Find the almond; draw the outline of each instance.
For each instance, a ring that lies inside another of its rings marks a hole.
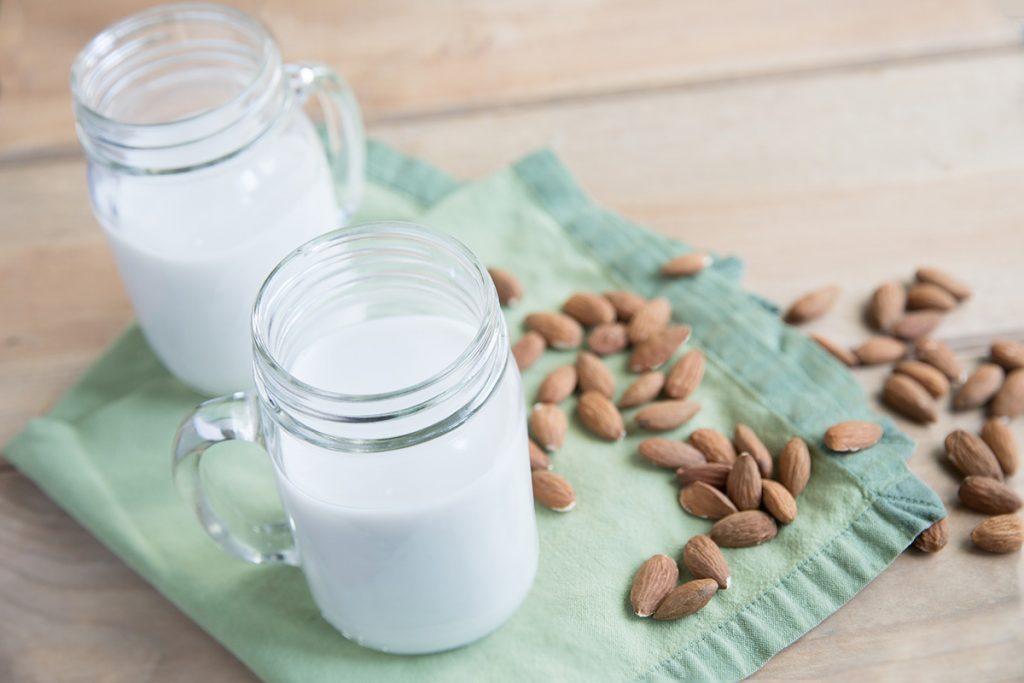
[[[752,510],[760,507],[762,492],[762,484],[760,472],[756,462],[750,454],[742,453],[737,458],[727,479],[726,487],[728,496],[738,510]]]
[[[630,600],[634,613],[640,617],[648,617],[652,615],[665,597],[676,585],[679,575],[678,567],[675,561],[664,555],[659,554],[647,559],[635,574],[630,592]]]
[[[965,478],[959,489],[958,495],[961,502],[965,507],[976,511],[994,515],[1012,513],[1020,509],[1022,505],[1021,499],[1014,490],[1002,482],[991,478],[972,475]]]
[[[930,334],[944,319],[944,312],[932,310],[922,310],[908,313],[901,318],[891,329],[893,336],[907,340],[914,340]]]
[[[773,538],[777,535],[778,529],[776,523],[770,516],[758,510],[739,511],[716,522],[709,533],[710,537],[721,547],[737,548],[757,545]]]
[[[906,344],[900,340],[884,336],[876,336],[867,340],[855,349],[854,353],[861,363],[865,365],[874,365],[891,363],[901,359],[906,353]]]
[[[630,355],[629,368],[632,372],[643,372],[657,368],[672,358],[678,348],[688,340],[691,334],[691,328],[686,325],[674,325],[661,328],[644,341],[638,344]]]
[[[937,406],[935,400],[927,390],[909,375],[894,373],[887,378],[882,391],[882,398],[884,403],[908,419],[921,423],[931,423],[937,419]]]
[[[1003,480],[1003,475],[998,460],[990,448],[978,435],[962,430],[956,430],[947,435],[945,442],[945,448],[950,461],[965,475],[974,475]]]
[[[505,306],[513,305],[522,300],[524,293],[523,287],[519,280],[513,274],[506,270],[500,268],[492,267],[488,271],[497,293],[500,305]]]
[[[565,414],[557,405],[545,403],[538,403],[533,408],[529,417],[529,430],[538,444],[547,451],[554,451],[561,447],[564,441],[568,426],[568,422]]]
[[[585,327],[593,327],[601,324],[614,322],[616,318],[616,312],[614,307],[608,299],[599,294],[591,292],[576,292],[562,305],[562,311]]]
[[[964,377],[964,371],[962,365],[953,352],[946,344],[930,338],[924,338],[916,341],[914,345],[916,357],[920,360],[931,365],[941,371],[951,382],[960,382]]]
[[[839,294],[839,288],[834,286],[828,286],[810,292],[800,297],[789,307],[784,316],[786,322],[792,324],[800,324],[818,318],[832,308]]]
[[[927,553],[933,553],[941,551],[947,544],[949,539],[949,532],[947,519],[944,517],[933,524],[918,535],[913,544],[915,548]]]
[[[694,392],[699,385],[703,377],[705,366],[705,359],[703,353],[697,349],[693,349],[681,357],[668,372],[664,388],[665,394],[671,398],[686,399]]]
[[[1019,466],[1019,449],[1013,433],[1004,418],[992,417],[987,420],[981,431],[980,435],[984,442],[989,446],[996,458],[1005,476],[1011,476],[1016,472]]]
[[[950,387],[949,381],[943,373],[933,366],[923,362],[914,360],[909,360],[898,363],[894,368],[894,372],[907,375],[919,383],[935,398],[940,398],[949,393]]]
[[[652,371],[643,374],[626,388],[619,401],[619,407],[624,408],[631,408],[654,400],[660,393],[665,381],[665,376],[662,372]]]
[[[877,423],[865,421],[846,421],[830,427],[825,433],[824,440],[826,447],[835,452],[854,452],[872,447],[883,437],[883,428]]]
[[[692,515],[702,518],[716,520],[732,514],[737,511],[733,503],[727,496],[717,489],[701,481],[697,481],[682,488],[679,495],[679,502],[682,508]]]
[[[1024,368],[1024,344],[1010,340],[997,340],[992,343],[991,348],[991,356],[994,361],[1009,371],[1021,368]]]
[[[809,480],[811,469],[811,461],[809,451],[805,442],[800,437],[792,437],[787,443],[780,454],[778,466],[779,472],[779,480],[795,498],[801,494]]]
[[[576,503],[576,496],[574,490],[567,480],[553,472],[545,470],[534,470],[531,474],[534,499],[549,509],[559,512],[566,512],[574,508]]]
[[[627,291],[610,291],[603,294],[612,304],[616,311],[618,320],[625,322],[630,321],[639,310],[643,307],[646,302],[645,298],[633,292]]]
[[[868,316],[872,324],[879,330],[883,332],[889,332],[893,326],[903,314],[906,302],[906,291],[901,283],[891,281],[882,284],[873,293],[869,303]]]
[[[987,403],[999,390],[1005,378],[1005,374],[1002,367],[993,363],[981,363],[967,379],[957,392],[953,400],[953,407],[957,410],[966,410],[980,407]]]
[[[636,311],[630,320],[628,327],[628,335],[631,343],[638,344],[645,341],[668,323],[671,317],[671,306],[668,300],[664,298],[658,298],[645,302],[640,309]]]
[[[762,483],[762,502],[765,508],[779,523],[788,524],[794,521],[797,515],[797,504],[794,498],[787,488],[778,482],[765,479]]]
[[[716,581],[712,579],[696,579],[677,586],[664,598],[653,616],[654,620],[675,620],[695,613],[704,607],[714,596],[718,589]]]
[[[859,359],[851,350],[819,334],[811,334],[810,337],[813,340],[839,361],[849,367],[853,367],[859,364]]]
[[[511,352],[520,371],[524,371],[533,365],[540,357],[543,353],[546,347],[546,343],[543,337],[538,333],[534,331],[528,331],[512,346]]]
[[[559,403],[572,395],[575,391],[578,379],[576,367],[572,365],[567,365],[554,370],[546,376],[538,390],[537,403]]]
[[[607,396],[597,391],[585,391],[580,397],[576,407],[581,421],[587,429],[600,438],[610,441],[617,441],[623,439],[626,432],[621,414]]]
[[[995,416],[1015,417],[1024,413],[1024,368],[1012,371],[1006,378],[1001,387],[992,400],[990,407],[990,413]]]
[[[706,462],[704,455],[698,450],[683,442],[654,436],[641,442],[638,449],[640,456],[649,462],[659,467],[674,469],[702,464]]]
[[[736,423],[734,431],[734,443],[736,451],[749,453],[753,457],[757,464],[761,477],[766,479],[772,477],[773,463],[771,454],[755,432],[748,426],[742,423]]]
[[[698,413],[701,407],[699,403],[691,401],[666,400],[652,403],[641,409],[634,417],[636,424],[643,429],[651,431],[666,431],[677,428],[691,419]]]
[[[543,450],[532,439],[528,439],[528,447],[531,470],[550,470],[552,467],[551,460]]]
[[[1019,551],[1024,543],[1024,519],[1014,514],[1005,514],[992,517],[982,522],[972,531],[971,538],[974,544],[983,550],[994,553],[1006,553]]]
[[[911,310],[925,310],[930,309],[942,311],[949,311],[957,306],[958,300],[946,290],[936,285],[928,283],[919,283],[911,286],[907,293],[907,307]]]
[[[964,283],[945,272],[936,268],[930,267],[921,267],[916,272],[916,278],[919,282],[933,284],[944,289],[959,301],[962,301],[970,297],[972,293],[969,287]]]
[[[628,344],[628,338],[625,325],[618,323],[605,323],[594,328],[587,339],[587,345],[590,350],[599,355],[605,356],[620,352],[625,349]]]
[[[702,452],[709,462],[717,462],[731,465],[736,461],[737,455],[734,447],[730,440],[719,431],[709,428],[700,428],[691,433],[688,439],[690,444]]]
[[[711,264],[712,260],[710,256],[702,252],[690,252],[676,257],[665,263],[660,270],[661,274],[667,277],[685,277],[692,276],[702,271]]]
[[[718,488],[724,488],[726,484],[727,478],[732,468],[732,464],[714,463],[708,463],[679,468],[676,473],[677,477],[681,484],[685,485],[699,481]]]
[[[550,347],[557,349],[573,349],[579,347],[583,338],[583,329],[576,320],[562,313],[552,312],[543,312],[529,314],[525,320],[527,329],[539,333],[545,340]]]
[[[595,391],[604,395],[610,399],[615,395],[615,380],[611,372],[598,356],[588,351],[583,351],[578,354],[576,364],[579,388],[581,392]]]
[[[693,537],[686,543],[683,552],[683,564],[694,577],[700,579],[712,579],[718,584],[718,588],[722,590],[728,589],[731,585],[731,572],[723,554],[720,549],[709,536],[701,534]]]

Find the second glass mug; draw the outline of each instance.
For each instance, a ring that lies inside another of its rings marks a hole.
[[[304,244],[273,271],[259,293],[252,318],[256,390],[207,401],[183,422],[176,438],[174,471],[177,487],[214,540],[227,551],[252,563],[300,565],[323,617],[347,637],[374,649],[405,654],[435,652],[467,644],[494,630],[516,610],[528,592],[536,572],[538,552],[521,381],[511,355],[506,325],[487,271],[469,250],[453,239],[411,224],[384,223],[339,230]],[[269,455],[287,519],[274,524],[225,515],[207,495],[200,464],[208,447],[231,438],[261,444]]]
[[[74,60],[71,84],[78,135],[88,158],[89,187],[94,211],[106,234],[141,327],[154,352],[174,375],[202,393],[212,396],[252,386],[248,317],[256,294],[267,273],[289,252],[312,237],[342,226],[353,214],[363,193],[365,145],[359,109],[347,86],[335,72],[320,64],[284,65],[276,42],[261,23],[241,11],[213,4],[175,4],[154,7],[122,20],[97,35]],[[319,134],[303,107],[312,97],[319,103],[324,125]]]

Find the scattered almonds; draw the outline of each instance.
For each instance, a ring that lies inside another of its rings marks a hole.
[[[1021,343],[1009,340],[997,340],[991,344],[991,355],[994,361],[1009,371],[1021,368],[1024,368],[1024,343]]]
[[[734,444],[736,452],[743,453],[749,453],[756,461],[761,477],[766,479],[771,477],[773,472],[773,462],[771,454],[755,432],[748,426],[742,423],[736,423],[734,430]]]
[[[665,400],[652,403],[638,411],[634,417],[635,422],[640,428],[651,431],[668,431],[678,427],[692,419],[700,411],[700,404],[693,401],[671,400]]]
[[[958,495],[962,504],[968,508],[976,511],[995,515],[1015,512],[1021,508],[1022,503],[1021,499],[1014,490],[1002,482],[992,478],[973,475],[966,477],[959,488]]]
[[[737,512],[735,504],[723,493],[705,482],[697,481],[682,488],[679,497],[679,502],[682,508],[692,515],[706,519],[717,520]]]
[[[652,334],[643,342],[636,345],[629,359],[629,369],[633,372],[643,372],[658,368],[672,358],[678,348],[688,340],[691,334],[691,328],[686,325],[671,325],[660,329]]]
[[[577,355],[576,366],[579,388],[581,392],[595,391],[602,394],[610,399],[615,395],[615,380],[613,374],[597,355],[587,351],[582,351]]]
[[[986,404],[999,390],[1005,378],[1003,367],[993,363],[982,363],[976,369],[960,387],[953,399],[953,407],[957,410],[965,410],[977,408]]]
[[[646,302],[636,311],[630,320],[628,327],[628,336],[631,343],[639,344],[645,341],[668,323],[671,317],[671,306],[668,300],[664,298],[657,298]]]
[[[996,458],[1004,475],[1011,476],[1017,471],[1020,462],[1019,449],[1013,433],[1004,418],[992,417],[987,420],[981,431],[980,435],[984,442],[989,446]]]
[[[576,292],[562,305],[562,311],[585,327],[593,327],[601,324],[614,322],[616,318],[616,310],[610,301],[602,295],[590,292]]]
[[[677,586],[664,598],[653,616],[654,620],[675,620],[692,614],[698,611],[708,603],[718,590],[718,583],[712,579],[696,579]]]
[[[906,343],[894,338],[885,336],[878,336],[868,339],[854,350],[854,353],[862,365],[874,365],[894,362],[901,359],[906,353]]]
[[[495,287],[501,307],[513,305],[521,301],[524,295],[524,289],[518,278],[508,271],[500,268],[492,267],[487,270]]]
[[[992,400],[990,408],[990,413],[995,416],[1015,417],[1024,414],[1024,368],[1011,371]]]
[[[732,468],[732,464],[716,463],[706,463],[680,468],[676,472],[677,478],[683,486],[700,481],[718,488],[724,488],[729,474]]]
[[[603,294],[612,304],[616,311],[618,320],[625,322],[630,321],[634,316],[646,303],[646,299],[635,293],[627,291],[610,291]]]
[[[839,294],[839,288],[834,286],[828,286],[813,291],[803,295],[792,304],[784,315],[784,320],[791,324],[800,324],[818,318],[832,308]]]
[[[726,486],[728,496],[738,510],[753,510],[760,507],[762,494],[762,481],[760,471],[754,458],[749,453],[742,453],[737,458],[727,479]]]
[[[720,590],[725,590],[731,587],[731,572],[723,554],[718,546],[709,536],[701,534],[693,537],[686,543],[683,552],[683,564],[694,577],[700,579],[711,579],[716,582]]]
[[[737,453],[731,441],[723,433],[711,428],[700,428],[691,433],[688,439],[690,444],[702,452],[709,462],[714,462],[732,465],[737,460]]]
[[[994,553],[1006,553],[1019,551],[1024,543],[1024,519],[1014,514],[1005,514],[988,518],[980,524],[972,531],[971,538],[974,544],[983,550]]]
[[[600,438],[610,441],[617,441],[623,439],[626,433],[622,416],[608,397],[602,393],[593,390],[583,392],[577,404],[577,410],[581,421],[587,429]]]
[[[546,347],[546,343],[543,337],[538,333],[534,331],[528,331],[511,347],[511,352],[516,362],[518,369],[522,372],[532,366],[540,357],[543,353]]]
[[[538,390],[537,403],[559,403],[575,393],[578,381],[578,376],[576,367],[572,365],[566,365],[552,371],[546,376]]]
[[[665,263],[661,268],[662,275],[669,277],[685,277],[694,275],[702,271],[711,264],[712,260],[710,256],[702,252],[692,252],[690,253],[678,256]]]
[[[936,522],[920,533],[914,542],[914,547],[926,553],[935,553],[940,551],[947,545],[949,538],[948,520],[944,517]]]
[[[760,544],[773,538],[778,534],[778,528],[774,519],[762,511],[756,510],[747,510],[734,513],[717,521],[708,535],[721,547],[736,548],[747,547]]]
[[[963,301],[970,297],[972,293],[969,287],[964,283],[945,272],[933,267],[921,267],[915,272],[916,279],[920,282],[933,284],[944,289],[958,300]]]
[[[532,439],[528,439],[528,447],[531,470],[549,470],[553,467],[551,461],[547,454]]]
[[[640,617],[648,617],[654,614],[659,605],[665,597],[676,585],[679,575],[678,567],[675,561],[665,555],[658,554],[653,556],[644,562],[635,575],[630,593],[630,602],[635,614]]]
[[[929,392],[934,398],[941,398],[950,392],[950,384],[948,379],[943,373],[933,366],[923,362],[914,360],[907,360],[899,363],[894,367],[894,372],[907,375],[915,380]]]
[[[689,398],[699,385],[703,377],[705,366],[704,354],[699,349],[693,349],[681,357],[668,372],[664,387],[665,394],[670,398],[681,399]]]
[[[932,309],[940,311],[950,311],[958,305],[958,300],[946,290],[936,285],[928,283],[918,283],[909,288],[907,292],[907,308],[911,310],[919,310]]]
[[[625,349],[629,342],[625,325],[616,322],[600,324],[592,330],[587,339],[587,345],[590,350],[601,356],[612,355]]]
[[[562,313],[552,312],[530,313],[525,320],[526,328],[542,335],[550,347],[557,349],[573,349],[579,347],[583,338],[583,329],[576,320]]]
[[[640,456],[647,461],[659,467],[674,469],[707,463],[705,457],[699,450],[683,442],[660,437],[653,437],[640,442],[638,449]]]
[[[529,430],[538,444],[547,451],[554,451],[562,446],[568,429],[568,422],[565,414],[557,405],[546,403],[537,403],[529,415]]]
[[[851,350],[819,334],[811,334],[810,337],[829,353],[842,363],[849,367],[853,367],[859,364],[859,359]]]
[[[811,461],[808,447],[800,437],[793,437],[788,441],[780,455],[778,466],[780,483],[796,498],[801,494],[809,480],[811,469]]]
[[[779,523],[786,524],[792,523],[797,517],[797,504],[794,498],[787,488],[776,481],[765,479],[762,483],[762,502],[765,508]]]
[[[531,474],[534,499],[546,507],[557,512],[566,512],[574,508],[576,504],[576,495],[570,483],[559,475],[553,472],[545,470],[533,470]]]
[[[921,310],[907,313],[893,326],[891,332],[896,337],[907,340],[915,340],[931,333],[944,319],[944,312],[932,310]]]
[[[946,437],[945,444],[947,455],[956,468],[966,475],[975,475],[1002,480],[1003,476],[998,460],[990,448],[978,435],[962,430],[955,430]]]
[[[888,377],[883,388],[882,397],[885,404],[907,418],[920,423],[930,423],[937,420],[937,406],[934,398],[922,385],[909,376],[904,374],[894,373]]]
[[[918,359],[935,367],[942,372],[952,382],[958,382],[964,380],[964,371],[960,362],[952,351],[946,344],[930,338],[923,338],[916,341],[914,345],[915,353]]]
[[[847,421],[830,427],[825,433],[824,440],[826,447],[835,452],[854,452],[874,446],[881,438],[883,434],[883,428],[877,423],[865,421]]]
[[[657,398],[662,389],[665,382],[665,375],[658,371],[651,371],[643,374],[627,387],[620,398],[619,403],[619,408],[630,408],[647,403]]]
[[[868,315],[873,325],[882,332],[889,332],[903,314],[906,302],[906,293],[902,285],[897,282],[886,282],[877,288],[872,295],[868,307]]]

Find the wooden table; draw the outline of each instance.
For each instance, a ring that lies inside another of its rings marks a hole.
[[[484,174],[543,144],[554,147],[598,200],[664,233],[747,259],[747,286],[783,303],[810,287],[836,282],[844,291],[837,311],[811,327],[850,344],[865,336],[858,313],[871,288],[883,279],[908,277],[919,263],[941,264],[973,283],[978,295],[943,325],[946,336],[1024,327],[1024,56],[1019,42],[1024,3],[1017,0],[821,0],[478,2],[403,3],[392,0],[236,2],[267,20],[290,58],[322,59],[344,71],[363,103],[370,133],[465,178]],[[0,443],[48,408],[131,319],[131,311],[87,201],[83,160],[74,137],[67,86],[70,59],[92,34],[146,3],[129,0],[6,0],[0,11]],[[126,567],[10,466],[0,469],[0,681],[253,681],[252,674]],[[964,541],[979,516],[957,508],[955,480],[939,460],[940,439],[954,425],[977,429],[981,416],[967,413],[927,429],[906,426],[920,444],[910,467],[939,492],[951,510],[953,541],[938,557],[907,552],[844,608],[775,658],[754,677],[760,680],[1020,680],[1024,675],[1024,618],[1020,556],[983,557]],[[866,389],[877,391],[881,372],[861,371]]]

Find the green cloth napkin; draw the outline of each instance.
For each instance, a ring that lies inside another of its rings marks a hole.
[[[591,203],[551,153],[542,151],[477,183],[462,185],[424,164],[375,143],[370,148],[370,187],[359,219],[409,218],[452,233],[488,263],[514,270],[527,285],[526,299],[508,314],[514,337],[527,311],[556,308],[573,291],[626,288],[671,298],[677,318],[693,326],[693,341],[708,356],[707,374],[695,397],[705,407],[692,422],[671,435],[681,439],[696,427],[711,426],[730,433],[736,420],[752,425],[775,454],[793,434],[811,445],[814,469],[796,520],[769,543],[754,548],[725,551],[735,582],[698,614],[669,624],[634,618],[626,599],[633,573],[644,559],[657,552],[677,556],[686,540],[711,525],[680,511],[673,474],[644,464],[635,453],[641,432],[616,445],[598,441],[574,423],[563,449],[553,456],[555,468],[575,485],[579,503],[569,515],[537,510],[542,554],[536,583],[522,608],[496,633],[469,647],[437,655],[405,657],[376,653],[343,639],[320,618],[297,568],[251,566],[220,553],[177,497],[170,478],[170,441],[179,422],[199,399],[165,372],[134,328],[121,338],[45,417],[35,419],[6,449],[8,458],[128,564],[268,682],[383,681],[600,681],[732,680],[746,676],[857,593],[944,511],[939,500],[904,467],[914,445],[890,423],[870,412],[862,392],[846,369],[737,285],[741,263],[727,258],[695,278],[667,282],[655,274],[662,261],[689,248],[646,231]],[[886,425],[882,443],[860,454],[837,456],[821,450],[821,435],[830,424],[852,418],[876,419]],[[247,451],[223,460],[239,467],[229,489],[235,494],[265,490],[265,458]],[[526,396],[531,398],[547,371],[574,360],[569,352],[550,352],[524,375]],[[621,389],[629,380],[622,356],[610,359]],[[267,494],[250,493],[253,500],[272,503]],[[229,467],[215,467],[215,480]]]

